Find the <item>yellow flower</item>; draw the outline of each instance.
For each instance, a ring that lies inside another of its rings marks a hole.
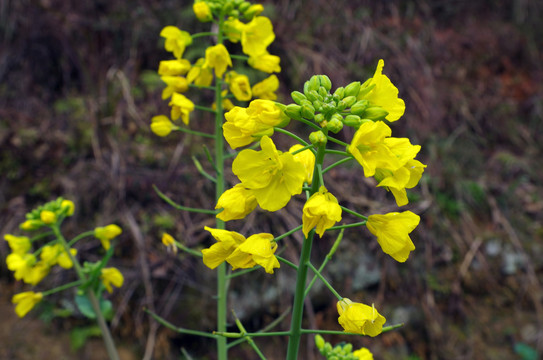
[[[40,217],[41,221],[45,224],[52,224],[56,222],[57,221],[57,217],[55,213],[51,211],[47,210],[42,210],[40,213]]]
[[[277,151],[274,143],[269,137],[263,136],[260,143],[262,150],[258,151],[247,149],[240,152],[234,161],[232,167],[233,173],[237,175],[244,187],[252,191],[259,205],[264,209],[270,211],[275,211],[280,209],[286,205],[292,196],[301,193],[304,180],[306,176],[304,166],[295,160],[292,154]]]
[[[327,191],[325,187],[321,186],[318,192],[314,193],[306,202],[303,209],[303,232],[306,238],[311,229],[316,228],[316,232],[321,238],[326,230],[342,219],[341,215],[342,211],[338,203],[337,198]]]
[[[167,99],[172,96],[174,92],[182,93],[188,91],[188,82],[185,77],[175,76],[161,76],[161,80],[167,85],[164,89],[162,93],[162,98],[163,100]]]
[[[250,22],[243,27],[241,36],[242,50],[243,52],[251,57],[256,57],[265,53],[268,46],[274,41],[275,37],[273,30],[273,26],[270,20],[266,17],[259,16],[253,18]]]
[[[271,100],[276,100],[277,98],[276,92],[279,86],[279,81],[276,75],[272,75],[256,84],[252,87],[252,91],[253,97],[262,99]]]
[[[226,260],[226,258],[232,254],[236,248],[246,240],[244,236],[236,232],[219,229],[210,228],[206,226],[204,229],[210,232],[213,237],[217,242],[207,249],[202,250],[204,264],[211,269],[215,269],[219,265]]]
[[[31,244],[29,238],[24,236],[16,236],[9,234],[5,234],[3,238],[7,241],[12,253],[23,255],[28,252],[31,248]]]
[[[26,284],[36,285],[46,276],[47,276],[50,270],[50,266],[44,262],[42,261],[37,263],[24,275],[23,280]]]
[[[240,268],[251,268],[258,264],[262,266],[267,273],[273,273],[273,269],[279,267],[278,261],[274,255],[278,245],[273,240],[273,235],[267,233],[255,234],[246,239],[244,236],[236,232],[205,227],[205,230],[210,232],[217,242],[209,248],[202,250],[204,264],[213,270],[215,268],[225,260],[235,269]]]
[[[251,87],[248,76],[242,74],[238,74],[238,73],[234,71],[230,71],[226,77],[226,81],[229,85],[230,90],[237,100],[242,101],[249,101],[252,97]]]
[[[392,83],[388,77],[382,73],[384,62],[381,58],[378,63],[376,70],[373,76],[360,91],[361,96],[358,97],[358,100],[364,99],[369,101],[371,106],[379,106],[388,112],[386,119],[392,122],[397,120],[404,114],[405,108],[405,104],[403,100],[398,97],[399,91]],[[368,92],[364,91],[364,89],[369,89],[370,87],[374,87]]]
[[[164,137],[170,134],[172,130],[174,130],[178,127],[172,123],[167,116],[161,115],[159,115],[152,118],[152,122],[150,126],[152,132],[159,136]]]
[[[162,76],[171,76],[184,75],[190,70],[191,66],[190,62],[185,59],[177,59],[173,60],[166,60],[160,61],[159,65],[158,74]]]
[[[353,354],[354,356],[358,357],[359,360],[374,360],[372,353],[366,348],[361,348],[361,349],[354,351]]]
[[[195,1],[193,5],[193,10],[195,15],[199,21],[203,22],[207,22],[212,20],[212,16],[210,8],[208,4],[204,1]]]
[[[43,222],[39,220],[34,220],[27,220],[20,224],[20,229],[30,231],[38,229],[43,226]]]
[[[385,143],[385,138],[391,136],[391,129],[383,122],[379,121],[375,122],[371,121],[367,121],[362,124],[355,134],[350,145],[347,149],[362,166],[366,177],[374,176],[376,168],[382,168],[394,171],[404,165]]]
[[[394,212],[383,215],[369,215],[366,225],[369,231],[376,236],[379,244],[384,252],[392,257],[399,262],[405,262],[411,251],[416,249],[408,234],[416,228],[420,221],[420,217],[410,211],[406,211],[401,213]]]
[[[224,35],[227,37],[230,42],[236,43],[241,40],[241,35],[246,24],[242,22],[238,19],[233,17],[229,17],[223,24]]]
[[[12,304],[16,304],[15,311],[18,316],[22,318],[31,310],[35,307],[34,306],[42,300],[43,296],[40,292],[36,293],[32,291],[27,291],[29,292],[25,292],[17,294],[12,297]]]
[[[286,126],[285,118],[288,120],[279,107],[277,107],[273,101],[258,99],[252,101],[247,108],[235,107],[225,114],[226,121],[223,125],[223,134],[228,143],[233,149],[250,144],[255,141],[260,137],[265,135],[269,136],[273,135],[273,126]]]
[[[274,72],[279,73],[281,70],[280,64],[280,60],[279,56],[271,55],[267,52],[262,53],[252,56],[248,59],[248,64],[252,67],[258,70],[269,73],[273,73]]]
[[[10,253],[6,258],[6,262],[8,269],[14,272],[14,277],[17,281],[23,279],[29,275],[32,269],[36,262],[36,257],[32,254],[26,254]]]
[[[104,286],[109,293],[112,293],[113,290],[112,285],[118,288],[122,286],[124,282],[124,278],[121,272],[117,268],[111,267],[109,268],[103,268],[101,271],[101,278]]]
[[[349,298],[344,298],[336,304],[339,315],[338,322],[344,328],[345,332],[348,332],[366,335],[373,337],[381,333],[383,325],[386,321],[384,317],[378,313],[374,306],[369,306],[364,304],[352,302]]]
[[[230,256],[225,259],[231,265],[233,270],[240,268],[251,268],[258,264],[263,267],[267,273],[272,274],[274,273],[274,268],[279,268],[280,266],[278,261],[274,254],[277,248],[277,244],[273,241],[274,237],[272,234],[266,233],[254,234],[248,238],[240,245],[236,248]]]
[[[237,219],[242,219],[250,213],[256,208],[257,204],[255,196],[241,184],[237,184],[232,188],[224,192],[219,198],[215,209],[222,209],[224,210],[215,216],[224,221],[236,220]]]
[[[175,239],[169,234],[167,233],[163,233],[162,239],[162,243],[167,247],[168,251],[172,251],[175,255],[177,252],[177,247],[175,243]]]
[[[244,16],[249,19],[250,19],[261,14],[264,10],[264,8],[262,4],[253,4],[244,12]]]
[[[229,54],[226,48],[223,44],[217,44],[217,45],[206,48],[204,67],[214,68],[215,74],[218,78],[222,78],[222,77],[228,66],[232,66],[232,62]]]
[[[209,86],[213,80],[213,76],[210,68],[204,66],[205,58],[199,58],[196,63],[192,66],[187,75],[187,81],[191,84],[193,83],[198,86]]]
[[[94,231],[94,236],[100,240],[105,250],[108,250],[110,247],[110,241],[122,233],[122,229],[118,226],[114,224],[111,224],[104,227],[96,227]]]
[[[294,154],[294,160],[298,161],[304,166],[305,172],[305,177],[304,181],[310,186],[313,181],[313,172],[315,169],[315,154],[310,149],[306,149],[298,153]],[[303,148],[303,146],[299,144],[295,144],[297,145],[292,145],[288,151],[289,153],[293,153],[298,150]]]
[[[172,107],[171,112],[171,116],[172,120],[176,120],[181,118],[184,124],[187,125],[189,124],[189,118],[190,112],[194,111],[194,103],[182,94],[177,93],[173,93],[171,100],[169,104]]]
[[[398,206],[403,206],[407,204],[408,200],[406,190],[415,187],[418,183],[426,166],[417,160],[412,159],[406,162],[404,166],[393,172],[381,169],[376,169],[375,177],[379,182],[378,187],[383,187],[392,192]]]
[[[63,200],[60,205],[61,209],[65,209],[65,215],[68,216],[72,216],[74,212],[75,208],[75,204],[70,200]]]
[[[185,49],[188,45],[192,44],[192,39],[189,33],[178,28],[174,26],[166,26],[161,30],[160,36],[165,38],[165,49],[170,52],[172,52],[177,59],[181,59],[183,55]]]

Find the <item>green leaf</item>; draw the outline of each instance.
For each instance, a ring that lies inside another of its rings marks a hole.
[[[75,302],[80,312],[85,316],[90,319],[96,319],[96,314],[89,299],[86,294],[81,295],[75,295]],[[100,297],[99,302],[100,310],[106,320],[110,320],[114,316],[112,304],[109,300]]]
[[[526,344],[522,343],[516,343],[514,346],[514,351],[520,356],[522,360],[537,360],[537,350]]]

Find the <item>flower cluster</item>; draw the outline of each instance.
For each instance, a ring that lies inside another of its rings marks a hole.
[[[151,129],[158,136],[167,136],[171,131],[181,129],[175,123],[179,118],[185,125],[189,125],[190,117],[196,106],[185,94],[191,87],[206,88],[212,86],[214,78],[221,88],[221,107],[227,110],[233,109],[234,105],[231,100],[248,101],[252,99],[275,100],[279,82],[277,76],[273,74],[281,71],[279,57],[268,52],[268,48],[275,38],[271,21],[266,16],[259,16],[264,8],[259,4],[253,5],[246,1],[196,0],[193,5],[194,14],[201,22],[213,22],[221,25],[219,38],[228,40],[232,43],[241,43],[242,50],[245,55],[237,56],[238,60],[243,58],[250,67],[270,75],[256,82],[252,82],[247,74],[232,70],[233,59],[225,45],[221,42],[206,49],[204,56],[191,61],[183,57],[186,49],[199,34],[191,34],[174,26],[165,26],[159,35],[164,38],[164,48],[173,55],[175,59],[160,61],[158,74],[166,86],[162,93],[163,100],[169,99],[170,117],[159,115],[152,118]]]
[[[315,344],[320,353],[327,359],[332,360],[373,360],[373,354],[366,348],[361,348],[357,350],[353,351],[353,346],[349,343],[345,343],[339,344],[333,347],[330,343],[325,341],[323,337],[319,335],[315,335]]]
[[[60,232],[60,226],[63,220],[74,213],[75,207],[73,201],[59,198],[33,210],[26,215],[26,219],[20,226],[21,230],[36,232],[43,228],[48,230],[44,233],[39,233],[32,237],[7,234],[3,238],[9,245],[11,252],[6,259],[8,269],[13,271],[15,280],[21,280],[26,283],[36,287],[50,272],[53,267],[57,265],[65,269],[71,269],[75,265],[78,274],[94,274],[101,269],[100,282],[109,292],[113,291],[111,285],[120,287],[124,280],[121,273],[115,268],[103,268],[106,262],[86,263],[83,268],[77,261],[77,250],[72,246],[81,238],[92,235],[101,240],[106,251],[110,246],[110,241],[121,233],[121,229],[116,224],[97,228],[93,231],[86,232],[69,242],[66,241]],[[25,316],[43,297],[58,291],[54,289],[43,292],[37,292],[29,291],[17,294],[13,297],[12,301],[16,306],[15,312],[21,317]],[[80,286],[87,286],[95,280],[91,277],[86,280],[87,285],[82,282]],[[59,291],[64,288],[61,286]]]

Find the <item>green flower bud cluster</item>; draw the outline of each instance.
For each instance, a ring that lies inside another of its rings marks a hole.
[[[237,18],[237,19],[243,16],[246,20],[252,20],[254,17],[259,15],[263,10],[263,6],[259,4],[253,4],[248,1],[238,0],[204,0],[207,4],[212,12],[218,16],[220,14],[232,17]]]
[[[46,225],[50,225],[61,221],[67,216],[71,216],[74,211],[74,205],[72,201],[60,197],[55,200],[42,205],[26,214],[26,221],[21,224],[20,228],[24,230],[36,230]]]
[[[363,84],[357,81],[351,83],[344,87],[339,87],[331,94],[332,83],[328,76],[324,75],[313,75],[304,85],[303,92],[295,91],[290,94],[295,103],[287,105],[285,112],[286,115],[295,120],[306,120],[313,121],[322,127],[334,133],[338,133],[345,125],[358,129],[363,122],[370,121],[384,120],[389,113],[380,106],[371,106],[368,100],[363,99],[363,96],[369,93],[374,87],[374,85],[367,86],[368,81]]]
[[[334,347],[329,343],[324,340],[321,335],[315,335],[315,344],[319,351],[326,359],[331,360],[358,360],[359,358],[352,353],[353,348],[352,344],[348,343],[343,343],[339,344]]]

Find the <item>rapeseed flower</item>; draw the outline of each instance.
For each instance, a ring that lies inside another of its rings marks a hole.
[[[306,173],[304,181],[309,185],[313,184],[312,183],[313,175],[314,171],[316,158],[314,153],[309,149],[304,150],[295,154],[294,153],[298,150],[304,147],[300,144],[294,144],[289,150],[290,153],[293,153],[294,159],[299,162],[303,165]]]
[[[420,217],[410,211],[406,211],[401,213],[394,212],[383,215],[369,215],[366,225],[369,231],[376,236],[379,244],[384,252],[392,257],[399,262],[405,262],[411,251],[416,249],[409,235],[417,226],[420,221]]]
[[[247,75],[239,74],[233,71],[228,72],[225,80],[228,84],[230,90],[237,100],[242,101],[248,101],[252,98],[252,94],[251,87],[248,76]]]
[[[173,54],[177,59],[181,59],[186,47],[192,44],[192,39],[189,33],[178,28],[174,26],[166,26],[161,30],[160,36],[165,38],[165,49]]]
[[[271,75],[265,79],[260,82],[256,84],[252,87],[252,96],[256,98],[268,100],[277,100],[277,94],[275,93],[279,87],[279,81],[276,75]]]
[[[374,74],[372,78],[366,82],[360,90],[360,95],[358,96],[358,100],[368,100],[371,106],[378,106],[385,110],[388,114],[385,118],[392,122],[397,120],[404,114],[405,108],[405,104],[403,100],[398,97],[399,91],[392,83],[388,77],[382,73],[384,65],[384,61],[380,59]]]
[[[112,293],[113,290],[112,285],[118,288],[122,286],[124,282],[124,278],[122,274],[118,269],[113,267],[107,268],[101,268],[101,278],[104,286],[109,293]]]
[[[239,219],[243,219],[256,208],[257,202],[255,197],[250,190],[246,189],[242,184],[237,184],[232,188],[224,192],[219,198],[215,209],[223,209],[216,217],[224,221],[227,221]]]
[[[311,230],[316,227],[316,232],[321,238],[326,230],[342,219],[341,215],[342,211],[340,206],[339,206],[337,198],[329,192],[327,190],[324,186],[321,186],[318,192],[314,193],[306,202],[303,209],[303,232],[306,238]]]
[[[31,291],[27,291],[29,292],[24,292],[16,294],[12,297],[12,304],[16,304],[15,311],[18,316],[22,318],[31,310],[33,309],[36,304],[40,302],[43,298],[43,294],[39,292],[37,293]]]
[[[196,62],[190,69],[187,74],[187,80],[189,84],[193,84],[197,86],[208,86],[212,84],[213,78],[212,70],[208,67],[204,66],[205,60],[204,58],[199,58]]]
[[[280,61],[280,57],[275,55],[271,55],[266,51],[253,56],[248,59],[248,64],[252,67],[256,69],[264,72],[271,73],[275,72],[277,73],[281,72]]]
[[[229,54],[226,48],[223,44],[219,44],[207,48],[205,54],[205,61],[203,65],[204,67],[213,68],[215,71],[215,75],[221,79],[228,66],[232,67],[232,62]]]
[[[173,124],[167,116],[161,115],[159,115],[152,118],[152,122],[150,126],[152,132],[159,136],[164,137],[170,134],[172,130],[176,130],[177,126]]]
[[[267,136],[263,136],[260,142],[262,151],[257,151],[249,149],[241,151],[233,162],[232,169],[233,173],[237,175],[244,187],[252,191],[259,205],[264,209],[270,211],[275,211],[280,209],[286,205],[292,196],[301,193],[304,180],[306,176],[306,172],[303,165],[294,159],[293,155],[287,152],[285,153],[277,150],[272,140]]]
[[[10,234],[6,234],[5,233],[4,238],[7,242],[13,254],[14,253],[22,255],[26,254],[31,248],[31,243],[28,237],[24,236],[15,236]]]
[[[162,95],[163,100],[170,98],[174,92],[181,93],[188,91],[188,81],[185,77],[177,76],[161,76],[161,80],[167,85],[163,90]]]
[[[57,216],[55,213],[55,212],[48,210],[44,210],[40,212],[40,220],[45,224],[49,225],[55,223],[57,220]]]
[[[254,18],[242,28],[241,40],[243,52],[251,57],[256,57],[266,53],[266,48],[275,40],[275,35],[273,31],[273,26],[271,22],[267,17],[258,16]]]
[[[171,109],[171,119],[174,120],[181,119],[185,125],[189,125],[189,117],[190,113],[194,110],[194,103],[189,99],[183,95],[178,93],[173,93],[171,100],[169,104],[172,108]]]
[[[108,250],[110,247],[110,241],[122,233],[122,229],[118,226],[114,224],[111,224],[104,227],[96,227],[94,230],[94,236],[100,240],[105,250]]]
[[[373,337],[381,333],[383,325],[386,321],[384,317],[378,313],[374,306],[370,306],[360,303],[356,303],[347,298],[344,298],[336,304],[339,315],[338,321],[345,331],[364,335],[368,335]]]
[[[373,355],[367,348],[362,348],[353,352],[353,355],[359,359],[357,360],[374,360]]]
[[[160,61],[159,65],[158,74],[162,76],[173,76],[184,75],[191,69],[191,65],[189,61],[185,59],[177,59],[173,60],[166,60]]]
[[[193,5],[193,9],[194,13],[198,20],[202,22],[206,22],[211,21],[213,17],[212,16],[211,10],[208,4],[204,1],[195,1]]]

